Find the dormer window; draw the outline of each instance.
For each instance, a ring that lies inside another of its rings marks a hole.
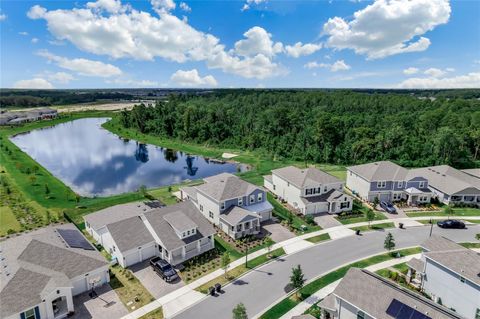
[[[250,203],[254,203],[255,201],[255,195],[250,195]]]
[[[403,183],[404,182],[400,181],[398,183],[398,188],[402,188],[403,187]]]
[[[258,200],[260,203],[263,199],[263,193],[259,193],[258,196]]]
[[[328,189],[326,185],[324,188],[324,192],[327,192]]]
[[[420,189],[421,188],[424,188],[425,186],[425,182],[423,181],[422,180],[419,184]]]
[[[222,202],[221,205],[221,210],[224,210],[225,208],[225,202]]]
[[[385,188],[386,186],[386,181],[378,181],[377,184],[377,188]]]
[[[238,206],[243,206],[243,197],[239,197],[241,198],[238,198]]]

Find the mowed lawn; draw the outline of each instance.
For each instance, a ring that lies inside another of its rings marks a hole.
[[[6,206],[1,206],[0,209],[0,236],[3,236],[7,234],[9,230],[19,231],[20,229],[20,224],[11,210],[10,207]]]
[[[453,212],[450,216],[458,216],[465,217],[480,216],[480,209],[476,208],[453,208]],[[437,216],[441,216],[448,217],[449,215],[446,214],[442,211],[427,211],[423,212],[411,212],[407,213],[407,216],[415,218],[416,217]]]

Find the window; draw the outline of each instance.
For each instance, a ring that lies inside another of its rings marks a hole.
[[[214,217],[213,212],[209,211],[209,217],[213,219]]]
[[[357,319],[363,319],[365,318],[365,314],[361,311],[358,311],[357,314]]]
[[[465,278],[464,277],[460,277],[460,281],[463,283],[465,283]]]
[[[182,237],[185,237],[186,235],[186,233],[184,231],[182,234]]]
[[[28,309],[25,313],[24,311],[24,315],[25,319],[36,319],[37,317],[35,311],[35,309],[33,308],[29,310]]]
[[[203,205],[200,205],[200,211],[204,212],[203,211]]]
[[[243,197],[239,197],[241,198],[238,198],[238,206],[243,206]]]
[[[475,319],[480,319],[480,308],[477,308],[476,310]]]
[[[193,235],[196,233],[196,229],[192,229],[191,232],[192,236]]]
[[[255,195],[250,195],[250,203],[254,203],[255,201]]]
[[[222,202],[221,205],[221,210],[224,210],[225,208],[225,202]]]
[[[291,186],[290,185],[289,181],[288,183],[287,181],[287,187]]]
[[[276,190],[276,185],[273,185],[273,190]]]
[[[385,188],[386,186],[386,181],[378,181],[377,184],[377,188]]]
[[[324,192],[327,192],[328,189],[326,185],[324,188]]]
[[[258,196],[257,200],[260,202],[263,200],[263,193],[259,193]]]
[[[167,250],[165,250],[165,257],[167,257],[168,259],[169,254]]]
[[[187,235],[190,235],[190,230],[188,230],[187,233]]]
[[[341,210],[342,209],[347,208],[349,208],[350,204],[350,202],[342,202],[340,205]]]
[[[398,183],[398,188],[402,188],[403,187],[403,183],[404,182],[400,181]]]
[[[250,227],[250,222],[246,222],[244,225],[245,230],[246,229],[249,229]]]
[[[310,195],[311,193],[311,189],[306,189],[306,195]]]
[[[426,187],[425,186],[425,182],[423,181],[419,183],[419,187],[422,188]]]

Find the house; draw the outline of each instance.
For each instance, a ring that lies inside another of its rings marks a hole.
[[[52,319],[63,318],[75,311],[73,300],[75,296],[109,282],[109,265],[102,256],[85,238],[73,224],[64,224],[66,225],[48,227],[8,239],[0,243],[0,318],[11,319]]]
[[[395,201],[406,200],[408,205],[414,205],[428,203],[431,201],[432,194],[429,188],[429,178],[414,170],[408,170],[390,161],[379,161],[355,166],[347,167],[347,177],[346,186],[355,194],[365,201],[373,202],[376,197],[381,201],[393,202]]]
[[[289,166],[278,169],[272,170],[272,175],[264,176],[264,186],[280,199],[285,201],[291,206],[302,214],[331,213],[338,213],[352,210],[353,198],[343,192],[344,183],[337,178],[316,168],[311,167],[305,169],[301,169],[294,166]]]
[[[261,230],[261,223],[271,219],[273,207],[266,199],[266,191],[262,188],[247,182],[234,175],[226,173],[222,173],[211,177],[205,178],[203,184],[189,187],[184,187],[180,189],[180,198],[185,201],[191,201],[197,208],[200,213],[209,221],[218,227],[231,237],[235,239],[250,235],[258,234]]]
[[[88,215],[84,217],[87,232],[115,258],[121,266],[127,267],[148,259],[154,256],[159,256],[170,263],[176,265],[214,248],[214,228],[206,221],[192,202],[188,201],[174,205],[160,208],[148,203],[133,203],[114,206]]]
[[[434,166],[414,169],[410,170],[415,174],[425,177],[429,182],[429,187],[436,197],[442,202],[446,204],[455,204],[460,203],[476,205],[480,207],[480,179],[474,175],[476,171],[472,170],[461,171],[447,165],[440,165],[438,166]]]
[[[330,294],[317,305],[322,309],[324,319],[328,315],[333,319],[349,319],[354,318],[361,319],[374,318],[378,319],[399,318],[442,319],[452,318],[457,319],[463,318],[462,316],[406,288],[400,286],[389,280],[367,270],[355,268],[350,268],[345,276],[331,294]]]
[[[407,278],[417,285],[422,291],[430,296],[435,301],[452,309],[461,315],[467,318],[478,318],[480,315],[480,255],[474,251],[463,247],[450,240],[440,236],[432,236],[421,245],[423,250],[421,258],[412,259],[407,265],[410,268],[407,274]]]

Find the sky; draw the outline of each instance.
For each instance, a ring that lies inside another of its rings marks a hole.
[[[0,59],[1,65],[0,88],[179,88],[382,88],[480,88],[480,1],[472,0],[451,1],[445,0],[333,0],[327,1],[249,0],[237,1],[215,0],[151,0],[45,1],[1,0],[0,5]]]

